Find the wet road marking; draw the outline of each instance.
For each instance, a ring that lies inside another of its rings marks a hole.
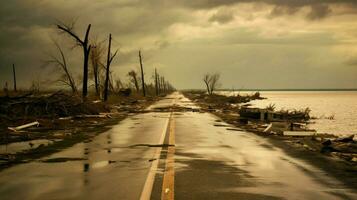
[[[162,147],[156,149],[154,156],[152,159],[151,166],[146,180],[140,198],[140,200],[148,200],[150,199],[154,183],[155,177],[159,163]],[[172,113],[171,112],[165,123],[165,126],[159,142],[161,144],[163,144],[167,131],[169,127],[169,122],[172,115]]]
[[[175,177],[174,167],[175,141],[175,123],[172,113],[170,117],[169,128],[169,135],[168,133],[169,141],[169,145],[167,149],[167,154],[165,168],[163,180],[162,190],[161,199],[166,200],[173,200],[174,198],[174,175]]]

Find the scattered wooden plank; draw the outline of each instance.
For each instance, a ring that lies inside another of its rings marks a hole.
[[[271,122],[264,130],[263,132],[270,132],[270,131],[272,128],[273,124]]]
[[[316,131],[284,131],[283,134],[285,136],[311,136],[316,135]]]
[[[38,126],[41,124],[37,121],[30,123],[15,127],[8,127],[8,129],[16,132],[17,131],[27,128],[34,126]]]

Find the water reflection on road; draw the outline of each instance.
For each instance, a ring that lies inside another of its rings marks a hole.
[[[108,131],[94,138],[91,142],[78,144],[46,158],[30,163],[18,165],[0,172],[0,199],[4,200],[7,199],[138,199],[145,181],[147,174],[151,164],[150,159],[152,159],[154,148],[144,147],[140,146],[136,147],[131,147],[132,145],[144,143],[151,143],[156,144],[160,137],[166,121],[168,117],[169,113],[147,113],[129,117],[113,127]]]

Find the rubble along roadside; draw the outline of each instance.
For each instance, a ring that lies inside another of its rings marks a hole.
[[[236,126],[240,130],[251,132],[266,138],[277,147],[281,148],[289,154],[304,160],[311,164],[323,169],[336,177],[350,187],[357,188],[357,181],[356,177],[357,167],[357,147],[356,136],[344,137],[338,137],[331,134],[311,134],[303,136],[291,136],[283,133],[296,133],[299,131],[305,132],[310,131],[313,133],[314,130],[306,130],[298,127],[294,131],[290,131],[293,124],[298,124],[309,123],[310,117],[305,116],[295,120],[294,123],[289,120],[277,122],[285,125],[273,131],[266,131],[269,127],[269,122],[258,119],[249,119],[240,116],[241,111],[246,109],[249,105],[249,101],[263,98],[256,94],[248,95],[243,97],[226,96],[214,94],[215,95],[208,95],[204,92],[200,91],[186,91],[182,94],[200,106],[202,111],[210,112],[229,124]],[[295,116],[296,112],[292,112],[292,116]],[[241,103],[244,103],[243,107]]]
[[[63,92],[40,94],[22,93],[11,96],[4,96],[0,97],[0,145],[5,146],[18,143],[27,143],[29,148],[23,151],[15,152],[0,152],[0,170],[4,169],[19,163],[23,163],[49,155],[80,142],[90,142],[93,137],[105,131],[125,118],[129,115],[135,113],[145,112],[144,109],[162,97],[144,97],[137,95],[126,96],[112,95],[107,103],[89,97],[86,101],[82,101],[80,97]],[[51,143],[34,146],[33,142],[39,140],[47,140]],[[23,124],[25,128],[21,129]]]

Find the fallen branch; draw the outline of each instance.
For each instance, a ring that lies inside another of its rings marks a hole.
[[[37,121],[30,123],[15,127],[8,127],[8,129],[16,132],[17,131],[27,128],[34,126],[38,126],[37,127],[41,124]]]

